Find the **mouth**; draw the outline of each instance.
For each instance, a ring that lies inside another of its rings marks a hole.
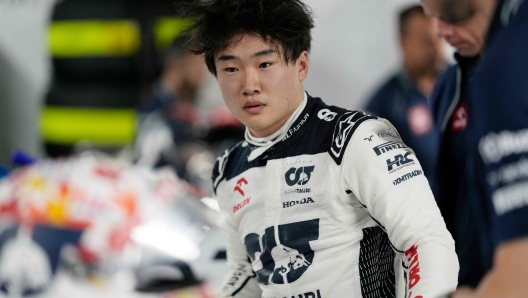
[[[457,49],[461,49],[465,47],[467,43],[466,43],[462,41],[448,41],[448,43],[452,46]]]
[[[250,114],[256,114],[262,111],[262,110],[266,105],[263,103],[259,101],[255,100],[251,100],[244,103],[243,110],[249,113]]]

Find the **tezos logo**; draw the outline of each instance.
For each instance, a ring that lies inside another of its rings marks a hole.
[[[244,192],[241,187],[243,185],[247,185],[248,183],[246,179],[244,178],[242,178],[238,180],[236,185],[234,189],[234,192],[238,192],[243,196],[245,195]]]
[[[300,185],[306,185],[309,181],[311,177],[311,175],[314,170],[315,166],[310,166],[306,167],[296,168],[291,168],[286,172],[285,177],[286,182],[289,186]]]
[[[322,120],[328,121],[332,121],[337,115],[338,114],[327,109],[323,109],[318,112],[318,118],[320,118]]]
[[[392,161],[389,159],[386,160],[388,169],[388,171],[392,171],[394,166],[400,167],[401,166],[414,162],[414,160],[408,157],[408,156],[412,153],[408,152],[404,155],[402,155],[400,154],[395,156],[393,161]]]

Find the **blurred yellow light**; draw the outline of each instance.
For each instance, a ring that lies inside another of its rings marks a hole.
[[[52,56],[60,58],[77,57],[118,56],[128,56],[134,54],[139,48],[141,39],[138,25],[134,21],[128,20],[100,21],[102,20],[85,20],[81,21],[54,21],[49,28],[48,41]]]
[[[70,145],[80,141],[87,141],[99,145],[124,145],[130,143],[134,138],[136,127],[136,111],[133,109],[106,109],[84,108],[58,107],[52,107],[48,106],[43,111],[41,117],[41,130],[44,140],[50,143]]]
[[[184,31],[192,22],[188,19],[182,19],[167,17],[161,17],[156,20],[154,27],[155,42],[157,50],[163,50],[169,47],[174,39]]]

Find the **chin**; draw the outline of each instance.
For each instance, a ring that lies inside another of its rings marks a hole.
[[[478,51],[470,49],[461,49],[463,50],[458,50],[461,56],[469,58],[470,57],[474,57],[478,55],[479,54]]]

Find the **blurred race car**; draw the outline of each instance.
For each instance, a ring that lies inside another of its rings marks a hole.
[[[19,297],[29,295],[40,297],[159,297],[214,297],[214,290],[220,283],[225,267],[225,237],[218,225],[221,221],[212,199],[203,197],[199,190],[181,181],[171,170],[165,169],[154,171],[144,167],[136,166],[101,155],[89,153],[66,159],[41,161],[14,171],[0,181],[0,297]]]

